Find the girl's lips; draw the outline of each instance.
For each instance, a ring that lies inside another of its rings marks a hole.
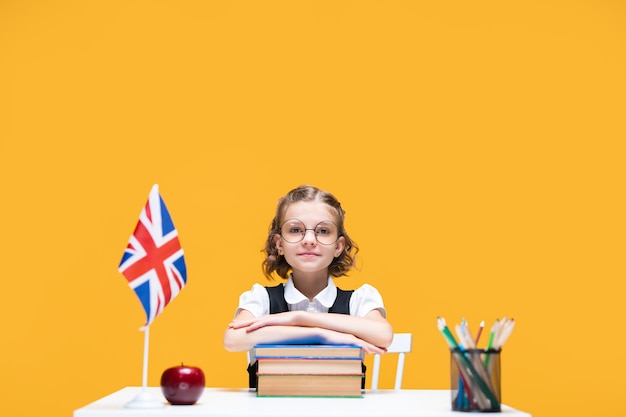
[[[314,257],[319,256],[316,253],[306,252],[305,253],[301,253],[299,254],[300,256],[309,257]]]

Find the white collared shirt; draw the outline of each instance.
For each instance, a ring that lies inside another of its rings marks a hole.
[[[289,311],[312,311],[326,313],[335,301],[337,294],[337,288],[332,278],[328,278],[327,286],[315,296],[311,302],[300,291],[296,289],[290,276],[285,284],[284,295],[286,301],[288,305]],[[368,284],[364,284],[354,291],[350,299],[350,315],[354,316],[363,317],[368,313],[374,309],[378,309],[385,318],[386,313],[381,295],[376,288]],[[259,284],[254,284],[252,289],[241,294],[235,315],[242,309],[250,311],[256,318],[270,313],[269,296],[265,287]]]

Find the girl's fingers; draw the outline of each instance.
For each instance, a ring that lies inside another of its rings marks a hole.
[[[230,328],[236,329],[250,326],[253,322],[251,321],[232,321],[229,325]]]

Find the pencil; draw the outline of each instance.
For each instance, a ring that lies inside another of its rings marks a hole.
[[[499,326],[499,319],[496,319],[496,320],[492,326],[490,332],[489,338],[487,346],[487,350],[491,349],[493,345]]]
[[[489,338],[486,350],[488,351],[492,349],[499,323],[499,319],[496,319],[496,320],[492,326],[490,332]],[[488,352],[485,356],[484,360],[484,364],[485,368],[487,368],[489,363],[489,356]]]
[[[455,348],[459,348],[459,346],[456,340],[448,328],[445,319],[441,317],[437,317],[437,326],[444,336],[450,347]]]
[[[494,343],[494,349],[501,349],[504,344],[510,336],[513,330],[515,323],[513,318],[502,324],[502,329]]]
[[[480,323],[479,327],[475,340],[475,345],[477,346],[481,335],[484,328],[485,323],[483,319]]]

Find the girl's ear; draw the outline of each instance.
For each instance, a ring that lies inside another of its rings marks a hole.
[[[274,234],[273,238],[274,240],[275,245],[279,253],[282,254],[282,242],[281,238],[279,234]]]
[[[336,245],[335,258],[339,257],[343,252],[345,248],[345,238],[342,236],[337,240]]]

